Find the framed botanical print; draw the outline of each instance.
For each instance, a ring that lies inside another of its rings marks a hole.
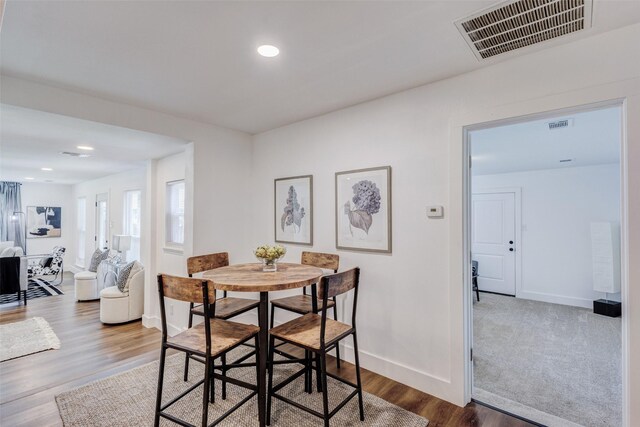
[[[313,179],[312,175],[274,179],[274,201],[275,211],[274,215],[275,237],[275,242],[309,245],[313,245]]]
[[[392,249],[391,192],[391,166],[380,167],[340,172],[335,173],[336,244],[336,248],[372,252],[391,253]]]

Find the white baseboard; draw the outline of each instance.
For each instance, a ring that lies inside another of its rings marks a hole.
[[[142,323],[144,327],[151,328],[155,328],[162,331],[162,325],[160,317],[156,316],[152,316],[142,315]],[[182,328],[174,325],[169,322],[167,326],[167,331],[169,336],[174,336],[182,332],[187,329],[186,327]]]
[[[404,384],[452,403],[458,405],[456,397],[451,395],[451,385],[450,381],[409,366],[404,365],[399,362],[393,361],[360,349],[359,352],[361,367]],[[342,359],[354,364],[354,355],[353,346],[346,344],[340,344],[341,358]]]
[[[84,271],[84,268],[82,268],[74,264],[70,265],[72,266],[67,267],[67,270],[75,274],[81,271]]]
[[[524,290],[517,293],[516,297],[519,298],[532,300],[551,303],[587,308],[593,308],[593,300],[589,299],[570,297],[559,295],[527,291]]]

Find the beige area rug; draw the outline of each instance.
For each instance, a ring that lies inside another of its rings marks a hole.
[[[46,320],[40,317],[35,317],[22,321],[0,325],[0,362],[47,350],[60,348],[60,341]]]
[[[158,361],[84,386],[56,396],[59,411],[65,427],[96,426],[153,426],[158,370]],[[355,397],[331,419],[331,426],[370,426],[423,427],[429,424],[427,420],[368,393],[364,393],[365,422],[360,422],[357,397]],[[178,354],[167,357],[163,395],[164,404],[203,377],[203,364],[191,361],[188,383],[183,381],[184,355]],[[273,399],[271,426],[288,427],[323,426],[322,420],[283,402]],[[198,387],[171,407],[168,413],[200,426],[202,409],[202,387]],[[209,405],[209,424],[248,394],[248,390],[227,384],[227,399],[222,401],[220,381],[216,381],[216,403]],[[311,394],[304,393],[304,380],[301,376],[278,393],[322,412],[322,394],[315,392]],[[257,397],[254,397],[222,422],[219,426],[250,427],[257,426]],[[329,399],[330,410],[354,389],[328,377]],[[255,383],[255,368],[241,368],[230,370],[230,376],[250,382]],[[276,365],[273,384],[277,384],[289,374],[296,371],[300,365]],[[235,360],[242,350],[236,350],[227,360]],[[168,426],[175,424],[165,419],[161,419],[161,425]]]

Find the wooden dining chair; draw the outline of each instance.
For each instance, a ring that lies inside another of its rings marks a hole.
[[[318,295],[322,302],[321,314],[309,313],[271,329],[268,362],[271,367],[268,378],[267,423],[270,426],[272,398],[276,398],[323,419],[325,427],[329,427],[329,419],[357,394],[359,401],[360,420],[364,422],[364,413],[359,359],[356,328],[356,314],[360,268],[355,268],[344,272],[322,277],[318,287]],[[274,363],[274,345],[275,339],[300,347],[316,355],[316,363],[319,363],[321,376],[323,399],[323,413],[316,411],[277,393],[281,389],[309,370],[307,365],[277,385],[273,386],[273,372],[280,364],[301,363],[300,361],[285,360]],[[338,346],[340,341],[349,336],[353,335],[355,366],[356,364],[356,385],[342,378],[327,371],[326,357],[327,352]],[[328,302],[332,297],[354,290],[352,316],[351,325],[343,323],[327,318]],[[328,376],[353,387],[354,391],[350,394],[330,412],[328,404],[328,393],[327,380]]]
[[[181,420],[165,411],[176,402],[197,388],[203,386],[202,426],[215,425],[224,419],[242,405],[258,394],[258,386],[239,380],[215,372],[214,360],[239,346],[249,340],[254,339],[257,355],[260,351],[258,335],[260,329],[254,325],[248,325],[210,317],[210,310],[204,310],[204,322],[172,337],[168,337],[165,298],[192,303],[202,303],[204,307],[208,307],[215,302],[215,291],[211,280],[178,277],[158,274],[158,286],[162,327],[162,341],[156,401],[154,426],[159,426],[160,418],[165,418],[181,425],[193,425],[184,420]],[[166,354],[168,349],[172,349],[200,357],[204,362],[204,377],[185,391],[163,405],[162,398]],[[214,392],[213,387],[215,379],[221,379],[252,391],[237,404],[217,418],[212,424],[208,424],[208,402],[214,403]],[[256,371],[256,384],[258,379],[258,371]]]
[[[274,316],[276,307],[290,312],[302,315],[314,312],[312,295],[307,294],[307,287],[303,287],[303,295],[297,295],[271,300],[271,320],[270,327],[274,328]],[[315,267],[327,270],[333,270],[333,273],[337,273],[339,266],[339,255],[304,251],[301,256],[301,264]],[[334,320],[338,321],[337,312],[337,302],[335,296],[327,301],[327,308],[333,309]],[[336,347],[336,363],[338,368],[340,368],[340,358],[339,347]],[[318,300],[316,306],[316,312],[323,307],[323,302]]]
[[[228,297],[226,291],[223,291],[223,298],[217,299],[213,305],[211,316],[218,319],[227,320],[234,317],[259,307],[259,300],[232,297]],[[195,274],[211,270],[229,265],[229,257],[227,252],[216,253],[191,257],[187,259],[187,271],[190,278]],[[191,328],[193,323],[193,315],[204,316],[204,307],[200,304],[197,305],[192,302],[190,305],[188,327]],[[189,361],[192,357],[186,354],[185,358],[184,381],[188,380]],[[251,351],[233,363],[238,363],[251,357],[254,353]],[[226,382],[223,382],[222,395],[226,399]],[[226,367],[226,355],[222,359],[222,365]]]

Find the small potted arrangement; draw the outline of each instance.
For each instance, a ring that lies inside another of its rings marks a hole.
[[[263,271],[268,272],[273,272],[277,271],[277,261],[285,255],[286,250],[283,246],[277,245],[273,246],[267,245],[261,245],[254,250],[255,255],[258,259],[262,260],[263,266]]]

